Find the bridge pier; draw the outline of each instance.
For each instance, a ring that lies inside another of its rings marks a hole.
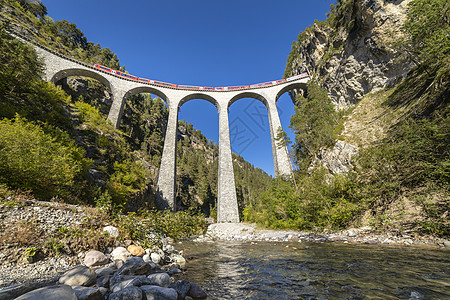
[[[165,136],[163,152],[160,167],[157,186],[156,205],[159,209],[171,209],[172,211],[176,211],[176,156],[177,136],[178,114],[179,108],[177,104],[169,106],[169,114]]]
[[[268,113],[269,117],[269,123],[273,156],[274,164],[275,175],[280,176],[286,178],[290,178],[293,174],[290,161],[289,155],[286,146],[280,146],[276,139],[278,133],[280,129],[282,130],[281,122],[280,121],[278,112],[275,101],[270,101],[269,99],[267,106]]]
[[[229,130],[228,109],[228,105],[221,105],[219,109],[219,153],[218,176],[218,190],[217,213],[217,222],[239,222],[239,216],[235,184],[230,137]]]
[[[120,123],[124,108],[125,102],[125,96],[127,92],[123,90],[115,88],[114,86],[111,86],[111,89],[113,101],[108,115],[107,119],[111,121],[114,127],[118,129],[120,127]]]

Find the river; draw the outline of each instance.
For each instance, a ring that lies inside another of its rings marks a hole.
[[[183,250],[188,258],[187,271],[179,279],[185,278],[200,285],[208,294],[210,299],[450,299],[450,250],[400,246],[339,244],[335,243],[301,243],[287,242],[283,243],[263,242],[223,242],[209,243],[184,242],[176,247]]]

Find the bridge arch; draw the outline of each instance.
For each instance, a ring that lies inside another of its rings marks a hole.
[[[178,105],[178,109],[180,109],[183,104],[191,100],[194,100],[199,99],[208,101],[216,107],[219,112],[220,110],[220,103],[213,97],[209,95],[202,93],[193,93],[184,97],[179,101]]]
[[[268,100],[263,96],[261,94],[249,91],[245,91],[238,94],[231,98],[229,102],[228,103],[228,110],[232,104],[237,101],[244,98],[250,98],[255,99],[260,101],[264,104],[267,109],[268,107]]]
[[[92,70],[80,68],[72,68],[68,69],[64,69],[57,72],[52,76],[51,81],[51,82],[55,83],[64,78],[70,77],[73,76],[78,76],[89,77],[97,80],[111,90],[112,90],[112,85],[109,80],[100,73]]]
[[[162,91],[151,86],[140,86],[131,89],[126,92],[124,96],[124,99],[126,99],[133,96],[137,94],[144,93],[153,94],[159,97],[165,101],[169,109],[171,104],[169,99],[166,94],[162,92]]]
[[[289,91],[296,89],[302,89],[302,90],[306,89],[307,86],[306,83],[302,82],[293,82],[291,83],[286,85],[282,87],[282,89],[277,92],[275,100],[276,101],[278,100],[280,96]]]

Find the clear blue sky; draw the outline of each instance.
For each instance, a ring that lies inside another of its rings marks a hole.
[[[323,20],[333,0],[239,0],[218,1],[196,0],[168,0],[164,1],[144,0],[42,0],[48,9],[48,15],[55,20],[65,19],[76,24],[84,33],[90,41],[109,48],[118,55],[121,65],[125,65],[128,72],[142,77],[180,84],[188,84],[206,86],[226,86],[258,83],[282,78],[292,42],[300,32],[316,20]],[[240,130],[231,134],[231,140],[233,151],[243,156],[247,161],[273,175],[274,173],[267,112],[261,102],[251,99],[243,99],[230,106],[230,130]],[[190,122],[208,138],[218,143],[218,115],[214,106],[203,100],[192,100],[181,107],[178,119]],[[288,128],[290,118],[294,111],[291,99],[286,92],[278,101],[282,126],[294,141],[292,131]]]

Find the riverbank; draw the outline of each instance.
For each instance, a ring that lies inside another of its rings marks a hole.
[[[115,249],[122,247],[124,252],[132,245],[139,246],[139,242],[122,238],[119,233],[108,227],[104,219],[102,220],[95,209],[88,207],[51,202],[42,202],[34,200],[19,201],[11,199],[0,205],[0,227],[2,227],[0,249],[0,289],[10,288],[22,290],[21,292],[55,284],[64,272],[77,266],[85,265],[85,256],[94,248],[89,248],[89,243],[94,243],[108,259],[110,264],[116,260],[112,254]],[[192,241],[209,243],[217,241],[252,242],[262,241],[273,242],[301,242],[357,244],[381,244],[435,248],[446,250],[450,249],[450,243],[448,239],[429,236],[422,236],[406,233],[376,233],[369,227],[355,228],[337,232],[312,233],[289,230],[272,230],[260,228],[253,224],[239,223],[217,223],[209,225],[205,233],[195,237]],[[172,246],[179,247],[171,238],[163,238],[159,241],[162,245],[160,249],[147,248],[145,253],[138,257],[148,255],[144,260],[155,262],[147,257],[155,253],[168,259],[160,262],[158,271],[167,272],[172,264],[183,264],[182,253],[176,251]],[[98,228],[96,233],[90,236],[92,228]],[[171,282],[176,283],[176,275]],[[88,228],[84,224],[92,224]],[[65,235],[64,240],[58,238]],[[183,271],[184,265],[179,270]],[[189,259],[187,266],[189,270]]]
[[[358,228],[354,228],[337,232],[312,233],[289,230],[275,230],[263,229],[253,224],[243,223],[216,223],[209,226],[207,232],[203,235],[198,237],[193,241],[204,242],[219,240],[232,241],[262,241],[285,242],[326,242],[374,244],[383,244],[413,246],[432,247],[446,249],[450,249],[450,240],[432,236],[421,236],[413,234],[389,232],[390,233],[380,233],[376,232],[369,226]]]

